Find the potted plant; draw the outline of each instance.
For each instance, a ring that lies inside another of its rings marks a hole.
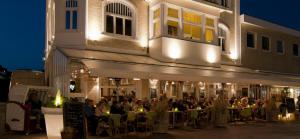
[[[45,119],[46,129],[48,139],[61,139],[61,132],[63,129],[63,113],[62,109],[63,99],[59,90],[58,90],[55,98],[51,98],[48,102],[43,108],[42,106],[42,111],[44,115]]]

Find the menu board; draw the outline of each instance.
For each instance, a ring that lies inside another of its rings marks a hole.
[[[86,130],[85,126],[84,109],[84,103],[76,102],[67,102],[69,103],[65,103],[63,108],[64,122],[64,128],[66,128],[66,127],[74,129],[75,134],[74,139],[86,139]]]

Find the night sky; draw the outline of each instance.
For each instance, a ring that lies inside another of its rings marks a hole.
[[[12,70],[23,68],[32,69],[43,69],[43,63],[42,58],[44,54],[45,28],[45,0],[31,0],[27,1],[23,0],[2,0],[0,6],[0,19],[1,17],[0,26],[1,27],[0,34],[0,65]],[[300,18],[298,9],[300,4],[300,0],[285,0],[284,2],[279,0],[241,0],[241,11],[246,14],[267,20],[292,28],[300,30]]]

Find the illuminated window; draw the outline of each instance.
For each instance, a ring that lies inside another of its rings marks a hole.
[[[169,8],[168,9],[168,15],[169,17],[178,18],[178,10],[177,9]]]
[[[214,27],[214,19],[208,18],[206,18],[206,26],[213,27]]]
[[[161,35],[161,9],[159,8],[155,10],[154,9],[153,16],[153,37],[157,37]]]
[[[174,36],[178,36],[179,20],[178,11],[177,9],[169,8],[168,9],[168,19],[167,23],[168,31],[168,35]]]
[[[78,27],[78,1],[76,0],[66,0],[65,7],[66,7],[65,20],[65,29],[68,30],[76,30]]]
[[[201,38],[201,32],[202,34],[201,27],[202,27],[201,22],[201,16],[197,14],[190,12],[184,12],[183,17],[183,22],[184,20],[183,26],[184,38],[191,39],[200,40]]]
[[[121,3],[110,3],[106,5],[105,9],[105,13],[106,19],[105,24],[106,29],[105,29],[107,33],[111,33],[126,36],[133,36],[133,14],[132,9],[125,5]]]
[[[154,11],[154,15],[153,19],[155,19],[160,18],[161,12],[160,8],[159,8]]]
[[[206,42],[211,43],[213,42],[214,38],[214,30],[212,29],[206,28],[205,33],[205,38]]]
[[[208,43],[212,43],[214,40],[215,33],[214,29],[215,31],[214,25],[215,27],[214,19],[208,18],[206,18],[206,22],[205,35],[205,41]]]
[[[178,22],[169,20],[167,23],[168,27],[168,35],[175,36],[177,36],[178,32]]]
[[[184,22],[186,22],[196,24],[201,24],[202,20],[201,15],[196,14],[191,12],[186,12],[188,11],[184,12],[183,17],[184,18]]]

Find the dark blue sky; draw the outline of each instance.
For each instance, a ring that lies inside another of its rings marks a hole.
[[[11,70],[22,68],[39,69],[43,69],[43,63],[42,59],[44,52],[44,46],[45,34],[44,36],[45,28],[45,0],[31,0],[27,1],[23,0],[2,0],[0,7],[0,28],[1,26],[0,35],[0,64],[7,68]],[[300,4],[300,0],[285,0],[284,2],[279,0],[241,0],[241,9],[243,13],[260,18],[271,21],[275,23],[279,24],[300,30],[300,18],[298,9]]]

